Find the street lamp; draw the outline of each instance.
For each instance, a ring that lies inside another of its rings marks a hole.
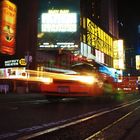
[[[29,70],[30,63],[32,62],[32,57],[33,56],[29,55],[29,51],[28,51],[26,56],[25,54],[26,67],[26,69]],[[30,92],[29,91],[29,83],[28,82],[29,74],[27,70],[27,78],[26,77],[27,81],[26,84],[27,82],[26,89],[26,93]]]

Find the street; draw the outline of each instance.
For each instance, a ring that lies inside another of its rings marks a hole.
[[[138,135],[133,132],[138,132],[139,122],[139,95],[127,95],[123,100],[119,101],[114,101],[116,100],[111,101],[100,99],[94,99],[96,98],[88,99],[73,99],[75,98],[68,99],[64,99],[60,101],[52,102],[46,100],[44,96],[37,94],[30,94],[8,95],[9,94],[0,96],[0,118],[1,122],[0,133],[0,139],[19,139],[23,137],[27,139],[28,136],[34,137],[37,133],[40,138],[40,133],[42,133],[41,139],[59,139],[57,138],[64,139],[87,139],[94,134],[94,138],[103,138],[107,140],[120,140],[121,138],[129,140],[128,134],[132,136]],[[123,116],[130,113],[129,115],[120,121],[116,121]],[[55,131],[51,131],[53,127]],[[117,134],[116,131],[121,131]],[[98,117],[92,117],[96,115]],[[98,131],[98,135],[95,135],[97,133]]]

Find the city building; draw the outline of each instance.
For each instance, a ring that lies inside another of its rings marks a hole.
[[[83,0],[75,1],[73,0],[69,2],[67,1],[61,1],[55,0],[51,1],[47,1],[43,0],[45,1],[41,1],[41,4],[39,8],[38,27],[38,40],[36,58],[38,68],[53,67],[69,68],[71,65],[80,61],[93,60],[113,68],[113,41],[118,39],[117,11],[116,2],[109,0],[105,2],[102,0],[89,0],[85,1]]]
[[[140,25],[138,25],[138,26],[137,30],[138,28],[137,32],[136,45],[133,57],[134,62],[133,60],[134,66],[133,64],[135,72],[139,77],[140,65]]]
[[[17,7],[17,15],[16,38],[16,47],[14,56],[19,57],[25,58],[27,63],[27,68],[31,69],[44,70],[50,67],[69,69],[71,65],[79,62],[83,62],[87,61],[100,63],[109,67],[114,68],[119,70],[125,68],[119,66],[120,62],[118,55],[119,50],[117,48],[114,55],[114,41],[119,40],[118,32],[117,15],[117,0],[78,0],[80,1],[70,0],[65,1],[57,0],[32,0],[28,1],[8,0],[14,3]],[[124,55],[121,62],[122,64],[124,60]],[[117,47],[119,43],[115,43]]]

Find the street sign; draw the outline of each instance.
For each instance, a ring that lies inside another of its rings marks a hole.
[[[32,56],[30,55],[26,55],[25,58],[26,63],[28,63],[32,62]]]

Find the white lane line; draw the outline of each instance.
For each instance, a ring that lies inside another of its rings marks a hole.
[[[93,138],[99,135],[105,131],[113,126],[121,121],[129,116],[137,110],[140,109],[140,106],[138,106],[138,107],[126,114],[115,121],[104,128],[98,131],[92,135],[85,139],[86,140],[93,140]]]
[[[21,129],[17,130],[14,132],[5,133],[0,135],[0,139],[7,138],[14,136],[17,136],[21,134],[36,131],[34,130],[39,131],[40,129],[48,129],[46,130],[34,134],[38,135],[37,136],[42,134],[43,133],[48,133],[62,128],[72,125],[79,123],[83,121],[85,121],[92,118],[97,117],[106,113],[108,113],[108,111],[105,112],[104,110],[108,110],[108,108],[104,108],[104,109],[97,110],[101,113],[96,113],[98,112],[97,111],[95,111],[86,113],[87,114],[84,114],[71,118],[63,120],[56,122],[52,122],[47,124],[43,124],[31,127]],[[116,110],[118,107],[118,109],[124,107],[135,103],[139,101],[140,100],[133,100],[135,101],[130,101],[129,104],[127,103],[124,104],[124,103],[114,108],[112,111],[112,108],[109,112]],[[57,125],[61,126],[57,128],[57,127],[52,128],[54,129],[49,129],[48,128],[55,126],[59,126]],[[69,123],[67,122],[72,122],[73,121],[73,122],[74,123]],[[67,125],[61,125],[65,123]],[[77,120],[79,121],[74,121],[72,120]],[[79,118],[83,118],[84,119],[79,119]],[[89,116],[91,117],[86,117]]]
[[[86,117],[82,119],[77,120],[69,123],[60,125],[53,128],[47,129],[48,130],[44,130],[40,132],[39,132],[29,135],[18,138],[17,140],[24,140],[36,137],[37,136],[38,136],[52,132],[66,127],[78,124],[79,123],[89,120],[93,118],[98,117],[105,114],[115,111],[120,109],[131,105],[136,103],[140,101],[140,99],[138,100],[137,100],[133,102],[126,104],[125,104],[122,106],[117,107],[112,109],[100,112],[96,114],[92,115],[88,117]]]

